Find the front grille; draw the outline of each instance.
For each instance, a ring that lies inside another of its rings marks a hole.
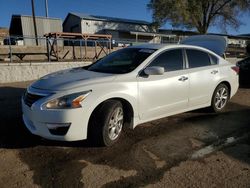
[[[23,97],[24,101],[24,102],[27,106],[31,107],[33,103],[34,103],[38,100],[44,97],[44,96],[33,94],[29,93],[26,91]]]

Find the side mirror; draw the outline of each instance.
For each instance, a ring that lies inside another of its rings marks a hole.
[[[145,74],[148,75],[163,75],[165,71],[163,67],[157,66],[153,66],[151,67],[147,67],[144,71]]]

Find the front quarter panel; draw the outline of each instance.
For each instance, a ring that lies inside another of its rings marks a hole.
[[[137,124],[136,118],[138,113],[137,112],[137,86],[136,81],[118,81],[116,82],[100,83],[79,88],[71,90],[63,91],[58,91],[53,94],[43,98],[34,103],[30,108],[22,101],[23,118],[26,126],[32,133],[43,137],[48,139],[57,140],[73,141],[78,140],[86,139],[87,137],[89,120],[93,112],[98,105],[105,101],[109,99],[118,98],[125,100],[130,103],[134,111],[134,120],[133,125]],[[43,106],[49,101],[69,94],[81,92],[91,90],[91,93],[83,100],[81,108],[71,109],[45,109]],[[71,123],[70,127],[66,135],[62,136],[51,135],[46,127],[49,122],[49,124],[58,123],[56,124]]]
[[[83,101],[83,108],[85,108],[84,112],[85,114],[89,119],[91,115],[97,106],[103,102],[110,99],[119,98],[123,99],[130,103],[133,108],[134,114],[134,121],[133,125],[137,124],[136,119],[138,118],[137,101],[138,92],[137,91],[137,86],[136,81],[132,81],[128,82],[116,82],[110,83],[100,84],[93,86],[91,94]]]

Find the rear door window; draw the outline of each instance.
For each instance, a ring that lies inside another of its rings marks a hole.
[[[198,50],[190,49],[186,49],[186,52],[188,60],[189,68],[194,68],[207,66],[211,65],[211,63],[209,55],[205,52]]]

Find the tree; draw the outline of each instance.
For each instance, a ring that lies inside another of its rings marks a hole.
[[[151,10],[153,14],[154,25],[160,26],[169,21],[174,27],[184,27],[188,29],[196,28],[199,33],[203,34],[207,33],[209,26],[214,25],[218,25],[222,30],[226,31],[227,27],[229,26],[237,30],[241,24],[240,17],[243,13],[250,11],[250,0],[150,0],[147,6],[149,10]]]

